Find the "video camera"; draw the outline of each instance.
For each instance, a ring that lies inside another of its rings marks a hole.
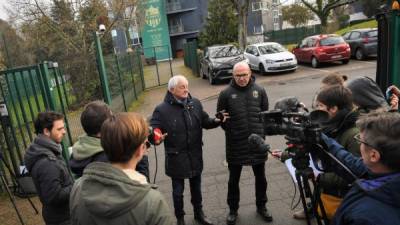
[[[295,168],[300,170],[308,168],[309,164],[309,155],[306,153],[318,154],[317,151],[313,151],[317,144],[321,143],[321,136],[322,130],[319,125],[328,119],[328,115],[326,112],[319,110],[309,112],[307,108],[295,97],[285,97],[277,101],[273,110],[262,112],[260,113],[265,129],[267,135],[285,135],[285,139],[287,140],[287,147],[288,156],[293,159],[292,163]],[[256,143],[255,138],[249,139],[249,143],[252,144]]]

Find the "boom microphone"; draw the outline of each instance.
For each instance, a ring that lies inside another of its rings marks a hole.
[[[271,153],[270,149],[270,145],[265,143],[263,138],[256,134],[251,134],[248,138],[248,142],[251,149],[256,149],[262,152],[267,152],[267,151]]]

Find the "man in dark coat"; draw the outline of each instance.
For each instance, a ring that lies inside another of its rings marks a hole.
[[[203,168],[202,145],[202,128],[209,129],[219,126],[221,121],[218,119],[211,119],[204,110],[199,100],[190,96],[188,88],[188,81],[184,76],[178,75],[170,79],[168,85],[168,91],[163,102],[157,106],[153,113],[150,123],[154,130],[156,139],[164,140],[165,152],[165,165],[166,175],[170,176],[172,180],[174,209],[178,225],[185,225],[184,218],[183,201],[184,179],[189,179],[195,220],[206,225],[211,224],[204,215],[202,208],[201,179],[201,175]],[[155,145],[161,142],[156,140]]]
[[[266,208],[267,196],[266,192],[267,188],[267,182],[265,174],[265,163],[268,152],[263,152],[256,149],[250,149],[248,142],[248,137],[252,134],[256,134],[264,138],[265,136],[263,124],[259,113],[268,109],[268,100],[266,92],[263,88],[256,84],[254,79],[251,75],[251,71],[247,63],[241,62],[235,65],[233,71],[233,78],[229,86],[220,93],[217,106],[217,112],[224,111],[228,113],[230,118],[226,123],[222,124],[222,128],[225,130],[226,144],[226,155],[228,164],[229,172],[228,193],[227,200],[230,210],[227,219],[227,224],[235,224],[237,217],[237,211],[239,207],[240,194],[239,187],[239,181],[243,165],[248,165],[252,166],[256,181],[256,200],[257,212],[268,222],[272,221],[272,217]]]
[[[101,101],[94,101],[87,104],[84,109],[82,113],[80,118],[82,127],[85,132],[85,134],[79,137],[77,142],[72,146],[72,154],[69,163],[71,170],[78,178],[82,176],[84,170],[90,163],[95,162],[109,162],[109,161],[101,145],[100,140],[100,130],[105,120],[112,116],[112,112],[108,105]],[[136,170],[145,176],[149,183],[149,177],[148,158],[146,154],[142,159],[137,165]]]
[[[350,152],[346,150],[333,139],[323,136],[325,142],[329,151],[341,162],[346,166],[359,178],[355,181],[353,186],[344,198],[333,219],[332,225],[385,225],[400,224],[400,143],[399,139],[400,127],[400,114],[385,112],[383,113],[375,113],[369,114],[357,121],[357,125],[360,130],[360,134],[354,138],[360,142],[361,158],[353,156]],[[342,167],[336,164],[334,171],[344,177],[350,182],[355,180]]]
[[[64,115],[54,112],[40,112],[35,121],[35,131],[37,135],[33,142],[28,148],[25,155],[25,162],[28,170],[31,174],[41,202],[42,202],[42,215],[46,225],[66,225],[70,224],[69,202],[69,197],[73,184],[73,179],[69,173],[68,169],[62,157],[62,152],[60,144],[65,134],[64,121]]]

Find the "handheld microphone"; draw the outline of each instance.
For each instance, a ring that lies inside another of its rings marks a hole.
[[[270,145],[265,143],[263,138],[256,134],[251,134],[248,138],[248,142],[250,146],[252,149],[256,149],[262,152],[267,152],[273,153],[270,150]]]

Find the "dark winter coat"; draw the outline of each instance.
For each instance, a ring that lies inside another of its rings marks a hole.
[[[189,96],[186,103],[178,102],[170,92],[167,93],[163,102],[157,106],[153,113],[150,124],[154,128],[159,128],[164,133],[168,133],[164,141],[165,151],[165,170],[167,175],[173,178],[178,178],[182,179],[187,178],[191,178],[200,175],[203,169],[202,142],[202,128],[209,129],[219,126],[219,123],[209,117],[207,113],[203,109],[202,105],[198,99]]]
[[[174,220],[166,202],[160,192],[152,189],[149,184],[143,184],[128,177],[128,175],[121,170],[114,167],[111,164],[99,162],[93,162],[84,171],[83,175],[75,184],[71,193],[70,208],[71,206],[71,224],[76,225],[170,225],[174,225]]]
[[[333,138],[348,151],[354,155],[359,157],[360,155],[359,143],[353,137],[360,132],[359,131],[355,123],[358,117],[358,113],[356,112],[345,109],[339,111],[335,117],[331,119],[326,123],[323,124],[322,127],[324,133],[331,138]],[[333,195],[342,198],[346,194],[350,187],[351,183],[346,182],[344,179],[337,175],[333,172],[328,172],[320,175],[320,184],[324,193]]]
[[[263,111],[268,110],[268,98],[265,89],[256,84],[253,76],[249,83],[246,87],[240,87],[232,80],[229,86],[219,94],[217,106],[217,111],[224,110],[229,113],[230,118],[221,126],[225,130],[226,144],[226,155],[228,164],[247,165],[255,165],[265,162],[268,152],[260,151],[256,149],[250,149],[248,142],[248,137],[252,134],[257,134],[262,137],[265,138],[264,127],[260,113]]]
[[[25,155],[25,161],[27,169],[31,174],[40,199],[42,203],[42,214],[46,224],[58,224],[69,220],[69,197],[73,184],[73,180],[63,159],[61,153],[62,152],[61,147],[49,138],[43,135],[38,135],[33,142],[28,148]]]
[[[95,162],[109,162],[109,161],[101,145],[100,138],[88,136],[89,135],[84,135],[79,137],[78,141],[72,146],[72,154],[69,163],[71,170],[78,178],[82,176],[84,170],[90,163]],[[149,167],[148,156],[144,155],[142,159],[136,166],[136,170],[145,176],[149,182]]]
[[[361,158],[354,156],[333,140],[323,136],[324,141],[327,145],[330,152],[350,169],[356,176],[364,178],[357,180],[350,191],[346,195],[336,213],[332,222],[333,225],[387,225],[400,224],[400,173],[386,174],[377,175],[371,173],[363,163]],[[350,181],[355,179],[347,174],[343,169],[338,166],[335,171],[345,177]]]

